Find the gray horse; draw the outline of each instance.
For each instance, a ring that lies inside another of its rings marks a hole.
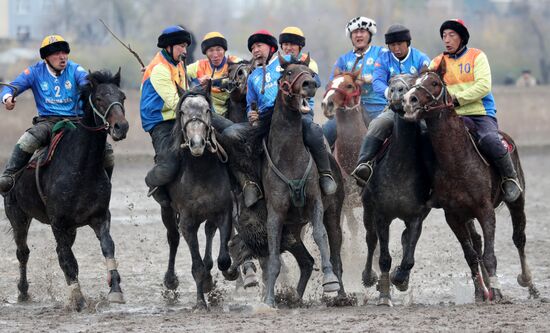
[[[173,129],[174,149],[181,151],[181,165],[179,173],[175,180],[168,187],[169,193],[172,200],[172,212],[168,211],[163,212],[163,219],[173,220],[174,223],[168,223],[172,228],[168,228],[168,239],[176,237],[177,230],[173,226],[177,215],[179,218],[177,224],[181,233],[188,244],[192,260],[192,273],[197,289],[197,301],[196,308],[207,308],[204,293],[212,289],[213,283],[210,271],[213,265],[211,256],[212,238],[217,228],[220,232],[220,248],[217,261],[219,270],[224,271],[230,267],[231,261],[228,250],[228,242],[230,238],[232,229],[232,221],[231,217],[233,204],[229,174],[224,163],[225,159],[216,140],[215,132],[211,124],[212,113],[210,100],[208,95],[201,91],[191,91],[182,96],[179,103],[177,118]],[[197,235],[198,227],[206,220],[205,229],[207,241],[204,259],[200,255]],[[177,248],[170,243],[170,266],[164,281],[177,281],[173,272],[173,257]]]

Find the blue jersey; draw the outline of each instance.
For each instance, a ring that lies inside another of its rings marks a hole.
[[[399,60],[391,51],[387,50],[382,51],[375,63],[373,86],[375,93],[381,96],[385,97],[385,93],[388,86],[389,81],[392,76],[400,74],[417,74],[421,69],[424,66],[428,67],[430,63],[430,59],[423,53],[413,47],[409,47],[408,55],[403,60]]]
[[[331,82],[334,76],[334,71],[337,67],[341,71],[350,72],[362,68],[362,77],[366,82],[362,88],[361,101],[368,111],[370,105],[378,105],[385,106],[386,102],[385,98],[373,92],[372,81],[374,69],[374,64],[381,51],[386,50],[385,48],[379,46],[371,45],[363,55],[357,55],[353,50],[339,57],[331,73],[330,78]],[[363,57],[357,61],[357,57]]]
[[[282,72],[278,57],[273,56],[273,58],[266,67],[264,94],[261,93],[263,77],[263,68],[259,67],[255,68],[248,78],[247,83],[247,93],[246,97],[247,101],[247,114],[250,110],[251,104],[255,102],[258,108],[258,112],[261,114],[268,110],[273,109],[279,89],[278,82]],[[313,110],[313,97],[308,100],[310,108]],[[285,55],[284,58],[286,61],[290,61],[290,55]]]
[[[61,74],[57,77],[49,71],[47,65],[43,60],[24,70],[11,84],[18,88],[18,95],[29,88],[32,90],[39,116],[73,116],[82,115],[83,113],[78,101],[79,97],[79,87],[87,83],[87,77],[88,73],[79,65],[69,60],[66,67]],[[13,94],[13,89],[9,87],[4,87],[0,93],[3,101],[6,94]]]

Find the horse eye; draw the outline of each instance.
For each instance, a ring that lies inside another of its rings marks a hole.
[[[433,81],[435,82],[432,82],[432,86],[435,86],[433,87],[437,86],[437,82]]]
[[[347,85],[347,88],[353,88],[353,85],[351,83]]]
[[[292,75],[292,71],[290,69],[288,72],[287,70],[287,75],[290,75],[288,76]]]

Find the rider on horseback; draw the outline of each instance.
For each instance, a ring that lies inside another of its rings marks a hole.
[[[247,84],[247,108],[249,122],[254,125],[257,121],[264,122],[270,119],[279,89],[278,80],[281,75],[279,62],[277,57],[272,57],[278,48],[276,39],[269,31],[261,30],[251,35],[248,39],[248,48],[252,53],[256,64],[265,64],[265,70],[261,67],[257,67],[249,76]],[[323,141],[323,135],[320,126],[314,123],[311,107],[304,104],[303,108],[310,108],[309,113],[303,115],[302,119],[304,138],[304,142],[309,149],[316,163],[320,175],[319,184],[325,194],[333,194],[336,190],[336,184],[333,178],[327,151]],[[258,175],[249,174],[236,175],[242,185],[246,206],[250,207],[261,198],[262,194],[256,179]],[[235,140],[241,137],[245,125],[233,125],[224,131],[223,135]],[[257,104],[257,110],[252,106]]]
[[[16,103],[15,94],[19,94],[30,88],[33,93],[39,116],[33,118],[33,126],[24,133],[17,142],[4,172],[0,178],[0,192],[5,193],[13,188],[15,174],[26,165],[35,151],[39,148],[45,146],[50,142],[52,129],[56,123],[64,119],[76,119],[83,114],[78,102],[80,87],[88,83],[87,79],[88,75],[87,71],[78,64],[67,59],[71,49],[63,37],[56,35],[50,35],[43,39],[40,50],[40,55],[43,60],[27,68],[12,82],[0,92],[0,96],[7,110],[13,110]],[[105,152],[105,168],[110,178],[114,165],[114,157],[111,145],[106,145]]]
[[[228,77],[228,62],[238,63],[241,59],[233,55],[226,56],[227,47],[227,41],[221,33],[217,32],[210,32],[205,35],[201,44],[202,53],[208,58],[201,59],[187,66],[187,73],[193,84],[199,84],[205,87],[210,79],[212,80],[211,97],[214,110],[217,114],[224,115],[227,111],[228,106],[229,92],[222,88],[222,79]]]
[[[163,186],[169,183],[176,175],[179,169],[178,153],[171,150],[172,143],[171,134],[176,115],[176,109],[179,99],[179,90],[188,90],[187,78],[183,64],[187,52],[186,48],[191,44],[191,34],[179,26],[169,26],[159,35],[157,46],[162,49],[155,56],[146,68],[142,81],[141,89],[140,108],[142,124],[143,129],[150,134],[155,152],[155,165],[148,173],[145,179],[146,184],[150,187],[150,194],[163,206],[170,206],[170,200],[166,190]]]
[[[504,202],[513,202],[520,196],[522,189],[519,184],[515,168],[509,152],[503,145],[499,137],[495,103],[491,90],[491,74],[488,59],[484,52],[478,49],[466,47],[470,36],[463,21],[458,19],[444,21],[440,28],[440,36],[447,50],[432,60],[429,68],[438,68],[443,58],[445,59],[447,71],[443,78],[448,90],[452,97],[457,114],[465,118],[465,122],[476,139],[480,151],[492,161],[503,179],[501,188],[504,194]]]
[[[425,54],[410,46],[411,42],[411,35],[409,29],[402,25],[398,24],[391,25],[385,35],[385,41],[389,49],[382,52],[375,63],[373,86],[375,93],[389,99],[388,89],[389,91],[388,83],[392,76],[400,74],[416,74],[420,72],[421,68],[429,65],[430,60]],[[372,175],[373,169],[373,160],[380,149],[383,143],[391,134],[393,128],[394,116],[394,112],[391,108],[387,108],[385,112],[382,113],[370,122],[366,136],[363,142],[358,160],[358,165],[352,174],[358,181],[361,185],[365,185]]]
[[[372,19],[365,17],[356,17],[349,21],[346,27],[346,36],[350,38],[353,46],[353,50],[339,57],[333,68],[330,77],[330,82],[334,77],[334,70],[338,69],[342,72],[353,72],[358,69],[362,69],[362,73],[361,78],[364,82],[362,89],[361,102],[366,113],[364,115],[365,119],[373,119],[381,113],[386,105],[386,101],[383,96],[375,93],[372,86],[374,67],[375,62],[383,48],[379,46],[371,45],[372,38],[377,32],[376,22]],[[327,121],[323,126],[323,133],[332,147],[336,140],[337,132],[336,121],[334,118]]]

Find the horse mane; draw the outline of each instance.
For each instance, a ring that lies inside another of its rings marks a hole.
[[[175,114],[176,112],[176,120],[173,128],[171,134],[173,140],[172,151],[177,152],[181,151],[180,147],[183,142],[182,129],[183,124],[181,124],[180,120],[181,106],[184,100],[189,97],[194,96],[202,96],[209,104],[211,111],[213,107],[209,92],[201,86],[197,86],[184,92],[181,96],[176,107]]]
[[[109,70],[102,70],[91,72],[90,70],[88,77],[88,81],[85,85],[81,86],[79,90],[80,94],[79,100],[85,103],[83,104],[87,106],[89,96],[90,96],[99,84],[113,84],[120,88],[120,83],[121,79],[120,74],[120,67],[118,71],[114,76]]]

